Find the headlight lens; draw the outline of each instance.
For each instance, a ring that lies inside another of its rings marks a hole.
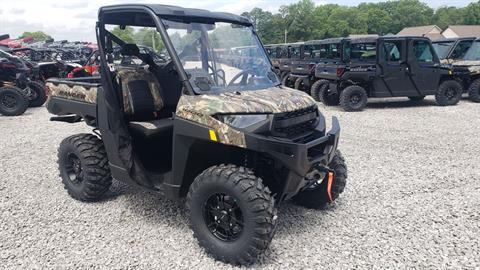
[[[266,120],[268,119],[268,115],[266,114],[246,114],[244,115],[217,115],[217,119],[224,123],[236,128],[243,129],[251,126]]]

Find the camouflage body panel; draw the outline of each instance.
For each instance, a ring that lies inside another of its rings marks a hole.
[[[457,67],[462,67],[467,68],[470,74],[480,74],[480,61],[478,60],[459,60],[455,61],[451,61],[451,65],[452,64],[454,68]]]
[[[226,92],[218,94],[209,94],[192,96],[183,94],[179,101],[176,111],[176,116],[185,119],[204,125],[214,130],[216,134],[218,142],[245,148],[246,146],[244,133],[231,127],[212,117],[217,114],[267,113],[278,113],[289,112],[309,107],[316,104],[314,100],[308,95],[300,91],[287,88],[272,87],[267,89],[253,91],[231,92]]]
[[[47,82],[46,85],[49,90],[48,98],[47,102],[49,102],[51,97],[58,97],[78,101],[89,103],[96,104],[97,100],[97,92],[98,88],[93,86],[79,85],[64,83],[60,83],[56,84],[51,82]]]
[[[132,82],[139,81],[144,81],[148,84],[153,100],[156,111],[161,111],[164,106],[163,101],[161,95],[161,89],[159,83],[153,74],[147,70],[142,68],[125,68],[117,71],[117,81],[122,88],[122,92],[124,105],[124,109],[125,113],[132,116],[135,112],[133,105],[133,100],[131,94],[132,90],[130,88]]]

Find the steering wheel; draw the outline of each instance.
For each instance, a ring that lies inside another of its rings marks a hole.
[[[248,69],[242,71],[233,77],[228,86],[232,86],[235,85],[235,81],[236,81],[241,77],[242,77],[241,81],[236,85],[246,85],[247,83],[248,75],[250,74],[254,74],[254,72],[252,69]]]

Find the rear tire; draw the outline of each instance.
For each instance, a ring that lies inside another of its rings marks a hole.
[[[463,92],[461,84],[456,81],[452,80],[447,80],[443,82],[442,82],[439,87],[435,96],[437,104],[440,106],[449,106],[456,105],[460,100],[463,93]]]
[[[348,175],[347,174],[347,167],[344,158],[339,150],[337,150],[335,155],[332,160],[328,165],[329,169],[334,172],[333,182],[331,187],[331,191],[332,201],[331,201],[327,191],[328,182],[326,178],[319,184],[315,184],[296,195],[293,199],[296,203],[305,207],[313,209],[323,209],[328,203],[332,202],[338,198],[340,194],[344,191]]]
[[[41,83],[32,81],[27,84],[27,86],[31,89],[32,93],[32,96],[29,96],[29,106],[32,107],[39,107],[43,105],[46,101],[47,97],[45,91],[45,86]]]
[[[227,263],[248,265],[256,261],[259,256],[267,249],[274,235],[276,224],[276,210],[274,206],[274,200],[268,188],[263,185],[261,179],[255,176],[251,170],[233,165],[221,165],[208,168],[196,177],[189,190],[187,197],[186,206],[189,213],[190,225],[200,245],[210,254],[217,259]]]
[[[305,92],[309,93],[308,92],[308,87],[304,84],[304,80],[306,79],[302,78],[297,78],[295,81],[294,88],[297,90]]]
[[[81,201],[94,201],[99,199],[110,187],[112,180],[106,152],[102,141],[97,137],[91,134],[77,134],[64,139],[61,143],[58,152],[58,161],[61,178],[65,188],[70,196],[75,199]]]
[[[321,101],[320,96],[320,92],[322,85],[327,84],[328,86],[329,82],[328,80],[318,80],[312,85],[311,90],[311,94],[312,98],[316,101]]]
[[[359,111],[363,110],[366,106],[368,99],[367,93],[364,88],[357,85],[352,85],[347,87],[341,92],[340,97],[340,106],[346,111],[352,112],[355,111]]]
[[[480,79],[475,79],[471,84],[468,91],[469,95],[469,98],[471,101],[479,103],[480,101]]]
[[[329,84],[324,84],[320,87],[319,98],[320,100],[324,105],[329,106],[336,106],[340,103],[338,94],[335,94],[329,93]]]
[[[292,80],[289,75],[286,75],[282,80],[282,85],[286,87],[293,88],[294,86],[294,82],[293,84]]]
[[[16,116],[21,115],[27,110],[29,103],[28,98],[24,94],[21,89],[11,86],[5,86],[0,88],[0,114],[6,116]]]

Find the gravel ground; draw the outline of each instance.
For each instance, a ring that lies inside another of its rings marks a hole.
[[[278,231],[265,257],[252,268],[267,269],[346,269],[350,268],[363,269],[389,268],[400,269],[480,269],[480,142],[480,105],[464,100],[456,107],[436,107],[432,98],[417,106],[400,99],[371,103],[368,109],[359,113],[346,113],[334,108],[320,108],[327,116],[336,115],[340,118],[343,130],[340,146],[348,163],[349,181],[344,195],[326,210],[318,211],[309,210],[287,203],[280,206]],[[60,182],[56,162],[56,151],[61,140],[71,134],[90,131],[84,124],[74,125],[48,122],[49,116],[45,108],[36,108],[19,117],[0,117],[0,128],[3,132],[0,142],[0,264],[2,269],[60,269],[97,268],[124,269],[128,268],[161,269],[180,268],[229,269],[234,267],[213,260],[199,247],[187,225],[186,213],[183,206],[158,197],[154,194],[116,183],[104,201],[97,203],[80,203],[68,197]]]

